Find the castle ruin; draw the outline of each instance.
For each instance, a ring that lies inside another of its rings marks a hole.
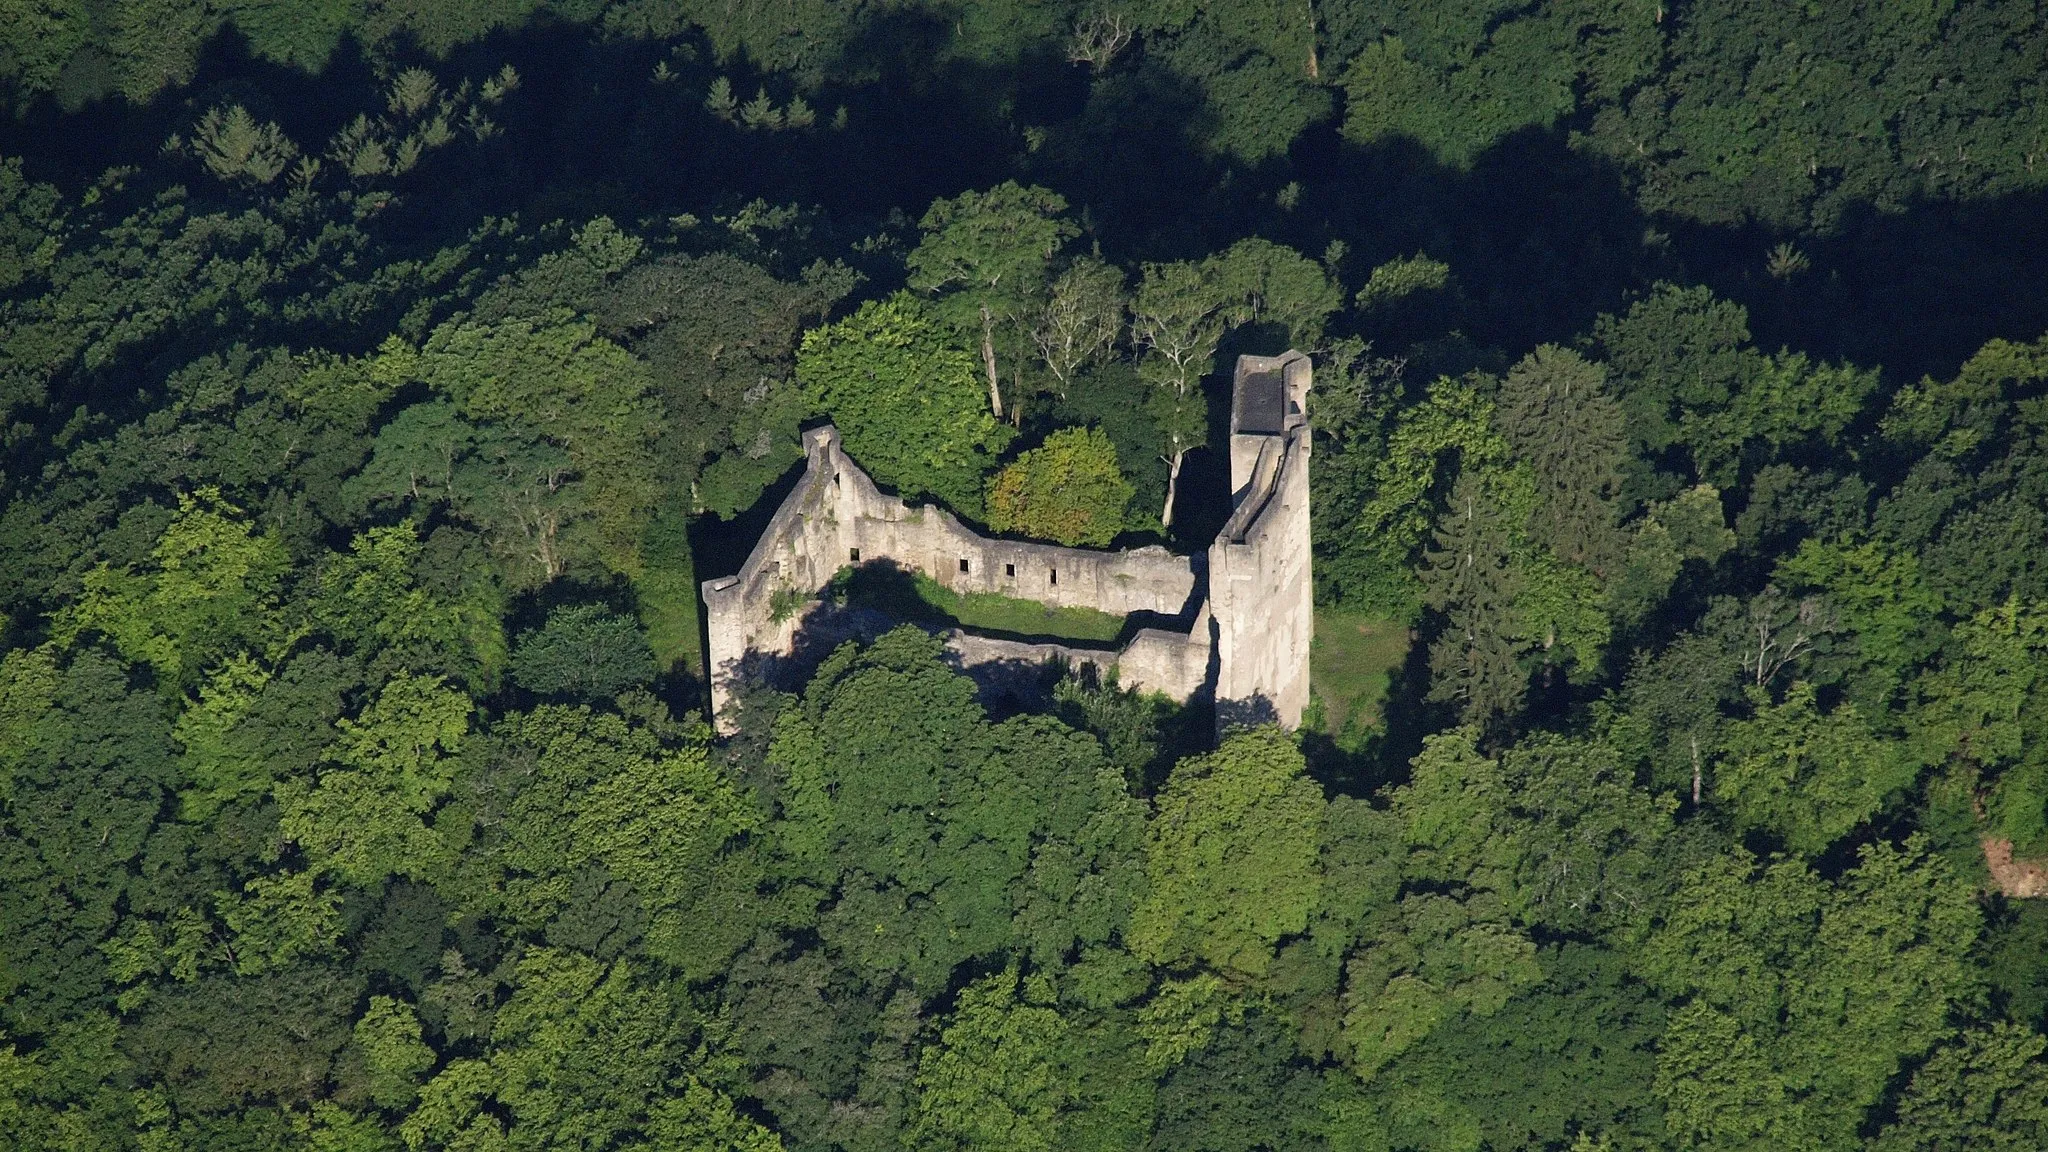
[[[769,676],[791,657],[824,592],[841,568],[886,562],[923,575],[960,594],[985,592],[1062,607],[1086,607],[1156,626],[1127,627],[1122,647],[1029,643],[953,629],[945,637],[949,653],[963,670],[1005,661],[1037,665],[1054,659],[1116,675],[1120,685],[1180,700],[1213,699],[1218,729],[1268,721],[1296,727],[1307,702],[1313,629],[1308,475],[1311,441],[1304,411],[1313,376],[1307,356],[1291,351],[1276,357],[1241,356],[1235,368],[1228,444],[1232,514],[1204,555],[1178,556],[1157,545],[1111,552],[983,537],[937,506],[914,506],[882,492],[842,448],[837,430],[827,425],[805,433],[807,467],[736,575],[703,582],[713,714],[722,730],[730,731],[733,688],[746,676]]]

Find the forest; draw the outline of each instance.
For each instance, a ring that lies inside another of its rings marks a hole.
[[[2048,10],[2036,0],[1770,4],[1658,0],[0,0],[0,1148],[73,1152],[1950,1152],[2048,1149]],[[935,625],[1106,638],[1125,623],[843,578],[822,595],[884,604],[906,621],[741,693],[730,737],[710,723],[699,581],[734,572],[802,464],[801,431],[829,419],[877,482],[995,534],[1076,545],[1202,550],[1225,518],[1230,365],[1292,346],[1313,355],[1314,700],[1301,728],[1215,731],[1210,713],[1049,667],[1037,698],[992,700],[947,662]]]

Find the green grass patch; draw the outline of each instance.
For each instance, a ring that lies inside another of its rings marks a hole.
[[[1311,651],[1311,690],[1322,710],[1323,730],[1341,745],[1353,744],[1381,728],[1385,701],[1393,673],[1405,662],[1410,643],[1407,624],[1340,608],[1317,608],[1315,614],[1315,637]]]
[[[702,676],[703,655],[701,650],[699,596],[693,561],[681,517],[657,516],[643,539],[643,569],[633,583],[639,616],[660,669],[665,671],[679,667]]]
[[[1089,608],[1056,607],[1037,601],[1013,598],[991,593],[958,594],[922,574],[876,567],[843,569],[833,578],[832,593],[835,599],[848,604],[875,609],[908,620],[931,623],[953,624],[980,632],[1101,643],[1113,642],[1122,632],[1125,618]]]

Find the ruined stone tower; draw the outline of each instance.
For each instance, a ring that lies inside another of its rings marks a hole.
[[[1240,356],[1235,370],[1229,442],[1233,513],[1208,550],[1209,606],[1213,616],[1217,674],[1214,686],[1218,728],[1275,721],[1291,728],[1298,725],[1308,699],[1310,646],[1313,636],[1309,484],[1311,439],[1306,419],[1306,399],[1312,383],[1311,363],[1303,353],[1291,351],[1277,357]]]

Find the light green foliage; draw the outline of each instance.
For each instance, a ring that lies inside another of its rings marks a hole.
[[[1403,867],[1410,875],[1436,883],[1453,882],[1498,891],[1517,920],[1565,929],[1618,929],[1640,925],[1660,901],[1670,881],[1670,864],[1663,855],[1672,832],[1675,804],[1667,797],[1654,797],[1636,787],[1618,753],[1603,741],[1533,737],[1496,760],[1479,754],[1470,729],[1431,738],[1413,764],[1412,782],[1393,793],[1392,810],[1406,823],[1403,838],[1411,853]]]
[[[780,1148],[777,1140],[734,1112],[730,1100],[692,1074],[695,1015],[678,989],[645,978],[622,961],[608,965],[577,953],[545,948],[532,951],[518,963],[512,996],[497,1015],[488,1060],[453,1060],[421,1090],[421,1102],[400,1129],[413,1149],[500,1147],[512,1150],[609,1146],[640,1133],[682,1141],[671,1146],[759,1152]],[[493,1099],[511,1119],[506,1126],[481,1106]]]
[[[339,738],[332,753],[338,766],[322,773],[315,787],[294,780],[278,786],[280,832],[297,843],[320,868],[358,886],[369,887],[394,874],[426,879],[444,863],[448,849],[425,819],[448,793],[454,778],[454,757],[467,733],[472,703],[464,693],[446,686],[440,678],[400,675],[387,683],[358,718],[338,721]]]
[[[1903,681],[1939,648],[1942,601],[1924,582],[1917,557],[1870,542],[1856,544],[1807,539],[1795,554],[1778,563],[1775,579],[1788,589],[1817,591],[1825,596],[1842,629],[1854,636],[1863,667],[1849,688],[1856,699],[1875,705],[1887,701],[1895,685]]]
[[[746,914],[750,893],[723,889],[742,882],[748,857],[727,852],[728,842],[758,826],[759,816],[693,741],[676,746],[651,726],[579,706],[544,705],[503,725],[501,734],[534,755],[532,774],[511,802],[505,828],[492,838],[493,892],[479,894],[516,921],[538,927],[560,913],[569,899],[575,870],[597,865],[634,887],[648,915],[648,952],[689,972],[708,975],[753,931]]]
[[[1545,551],[1536,551],[1525,560],[1518,592],[1518,637],[1542,654],[1541,658],[1553,663],[1574,662],[1585,669],[1596,667],[1613,631],[1598,578],[1586,569],[1559,561]]]
[[[1183,262],[1145,265],[1132,309],[1132,339],[1145,354],[1138,363],[1145,382],[1179,400],[1198,387],[1202,377],[1213,371],[1215,349],[1228,325],[1227,298],[1213,261],[1202,264]],[[1198,437],[1189,446],[1199,446]]]
[[[1145,1042],[1144,1063],[1155,1074],[1177,1065],[1208,1045],[1218,1025],[1228,1019],[1232,1024],[1242,1021],[1243,1004],[1232,995],[1232,988],[1221,976],[1203,971],[1187,978],[1165,980],[1136,1014],[1135,1031]]]
[[[647,1127],[656,1147],[725,1152],[782,1152],[784,1145],[776,1133],[737,1109],[732,1098],[692,1075],[682,1082],[681,1090],[654,1104]]]
[[[1006,1149],[1018,1152],[1048,1152],[1067,1147],[1060,1134],[1060,1112],[1077,1089],[1070,1066],[1073,1053],[1069,1027],[1052,1003],[1052,987],[1043,976],[1020,979],[1014,969],[972,983],[961,992],[958,1005],[937,1044],[920,1055],[916,1079],[917,1106],[912,1138],[921,1149]]]
[[[303,1136],[311,1152],[395,1152],[404,1146],[377,1116],[358,1115],[328,1101],[315,1101],[305,1116],[292,1116],[293,1127]]]
[[[369,656],[372,670],[441,671],[473,684],[489,685],[503,662],[504,641],[496,603],[486,588],[472,589],[457,599],[438,595],[422,585],[418,573],[424,565],[424,547],[415,524],[408,522],[371,529],[352,539],[348,552],[329,554],[321,568],[311,608],[314,625],[341,644]]]
[[[805,334],[798,354],[797,375],[812,406],[829,414],[845,438],[846,447],[878,481],[901,489],[906,495],[934,497],[969,515],[980,515],[982,477],[1013,434],[990,415],[971,355],[946,343],[938,327],[914,297],[900,295],[864,305],[854,316]]]
[[[105,634],[126,659],[150,664],[172,684],[191,683],[216,658],[242,645],[261,647],[280,638],[276,597],[288,559],[277,537],[261,533],[214,488],[179,497],[179,510],[153,548],[147,566],[117,569],[103,564],[86,575],[80,600],[56,623],[59,640],[67,641],[89,628]]]
[[[1305,776],[1302,756],[1277,729],[1263,728],[1230,735],[1216,752],[1180,762],[1159,797],[1146,840],[1146,874],[1151,887],[1133,912],[1126,938],[1134,954],[1155,964],[1174,966],[1199,963],[1235,976],[1258,976],[1270,966],[1276,942],[1305,928],[1318,896],[1315,863],[1323,802],[1319,787]]]
[[[237,730],[255,708],[259,693],[272,681],[271,673],[244,653],[224,660],[199,687],[198,698],[181,712],[173,726],[173,737],[182,746],[186,762],[185,773],[195,786],[188,803],[193,816],[203,817],[225,800],[241,795],[260,791],[271,782],[265,749],[248,747],[236,738]]]
[[[2048,615],[2035,605],[2011,602],[1982,612],[1955,628],[1945,665],[1916,681],[1917,705],[1906,715],[1915,749],[1931,763],[1959,762],[1979,770],[1996,782],[1988,803],[1995,828],[2027,855],[2048,847],[2048,762],[2042,755],[2043,706],[2048,704],[2041,673],[2048,650]]]
[[[1416,294],[1440,292],[1448,287],[1451,281],[1450,265],[1419,252],[1411,257],[1399,257],[1374,267],[1366,283],[1356,294],[1355,302],[1362,309],[1385,308]]]
[[[1755,1147],[1758,1141],[1815,1149],[1856,1148],[1855,1131],[1903,1064],[1929,1051],[1947,1034],[1950,1011],[1972,993],[1968,957],[1980,916],[1968,888],[1916,843],[1902,850],[1883,844],[1863,848],[1860,865],[1834,884],[1788,859],[1763,865],[1740,853],[1717,859],[1690,875],[1639,957],[1640,971],[1662,991],[1690,1001],[1673,1015],[1659,1058],[1656,1088],[1675,1136],[1709,1148]]]
[[[1530,1033],[1560,1009],[1532,1002],[1549,967],[1538,951],[1530,929],[1631,937],[1643,929],[1673,883],[1672,804],[1637,790],[1619,757],[1601,742],[1544,737],[1530,740],[1496,759],[1480,753],[1471,728],[1432,737],[1412,763],[1411,783],[1391,792],[1385,813],[1355,803],[1335,805],[1324,864],[1326,912],[1310,935],[1318,951],[1343,965],[1318,979],[1312,967],[1292,966],[1288,976],[1310,1017],[1303,1037],[1339,1056],[1356,1075],[1408,1111],[1457,1107],[1445,1101],[1471,1096],[1451,1087],[1473,1071],[1445,1071],[1444,1060],[1506,1060],[1490,1027],[1555,1056],[1549,1040]],[[1547,1072],[1502,1068],[1488,1075],[1543,1077]],[[1466,1114],[1459,1123],[1477,1126],[1482,1116]],[[1297,966],[1309,957],[1304,949],[1289,956]]]
[[[1013,532],[1070,546],[1105,547],[1121,532],[1133,490],[1120,471],[1113,443],[1097,428],[1056,430],[1041,447],[1025,452],[990,480],[987,502],[989,526],[998,532]]]
[[[1514,920],[1551,922],[1561,925],[1626,922],[1644,896],[1645,854],[1665,817],[1599,767],[1599,752],[1539,756],[1504,767],[1479,753],[1470,729],[1432,738],[1413,763],[1413,781],[1391,796],[1400,874],[1410,887],[1397,899],[1385,876],[1330,899],[1358,905],[1358,943],[1344,963],[1340,1029],[1331,1044],[1361,1078],[1369,1081],[1440,1027],[1469,1017],[1489,1018],[1542,976],[1534,944]],[[1574,876],[1570,870],[1587,862],[1587,840],[1623,849],[1609,867]],[[1637,836],[1629,821],[1648,817],[1641,847],[1628,843]],[[1602,804],[1618,804],[1619,812],[1601,811]]]
[[[435,1062],[434,1051],[422,1042],[420,1023],[411,1006],[387,996],[372,996],[365,1014],[354,1024],[353,1038],[369,1073],[371,1098],[384,1108],[402,1109],[418,1097],[419,1083]]]
[[[1327,318],[1342,307],[1342,294],[1323,266],[1282,245],[1257,237],[1238,241],[1207,261],[1216,289],[1222,296],[1225,320],[1232,326],[1266,322],[1285,328],[1290,344],[1303,349],[1315,347],[1321,340]]]
[[[1728,758],[1715,769],[1715,796],[1732,804],[1738,826],[1771,830],[1796,853],[1817,854],[1879,812],[1914,780],[1920,766],[1905,745],[1875,730],[1853,703],[1843,702],[1823,714],[1812,685],[1798,681],[1788,691],[1782,704],[1774,704],[1753,688],[1754,718],[1731,725],[1727,736]]]
[[[1514,993],[1542,978],[1534,944],[1511,926],[1497,897],[1481,892],[1464,899],[1425,895],[1403,899],[1393,933],[1385,940],[1359,950],[1345,964],[1346,1010],[1342,1032],[1349,1065],[1367,1081],[1447,1019],[1464,1012],[1483,1017],[1497,1013]]]
[[[1781,354],[1774,356],[1748,356],[1740,386],[1725,408],[1699,408],[1685,412],[1680,421],[1681,434],[1690,447],[1703,475],[1721,484],[1733,483],[1745,455],[1776,455],[1806,443],[1832,444],[1861,412],[1866,402],[1880,389],[1878,373],[1845,365],[1814,364],[1802,353]]]
[[[250,879],[239,894],[218,891],[215,896],[222,920],[232,934],[231,956],[234,970],[240,975],[256,975],[286,967],[303,958],[326,954],[334,948],[341,930],[339,893],[321,889],[313,872],[299,871]]]

